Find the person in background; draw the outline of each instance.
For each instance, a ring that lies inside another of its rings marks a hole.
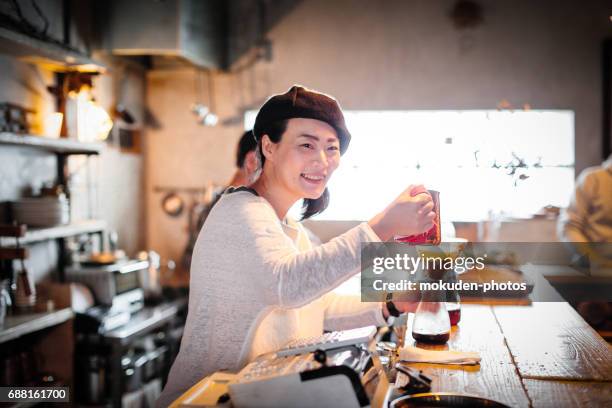
[[[571,243],[600,243],[605,242],[612,243],[612,154],[610,157],[599,166],[588,168],[581,172],[577,180],[575,189],[567,209],[562,213],[558,223],[558,233],[560,241]]]
[[[215,188],[211,185],[207,193],[207,197],[204,203],[200,203],[191,209],[189,216],[189,234],[188,241],[182,256],[182,265],[187,272],[190,268],[192,255],[197,237],[210,211],[217,202],[227,187],[232,186],[246,186],[252,183],[257,176],[258,163],[256,152],[257,143],[251,130],[243,132],[236,149],[235,165],[236,169],[231,179],[227,185]]]
[[[592,274],[612,276],[612,254],[610,250],[612,246],[612,154],[601,165],[585,169],[578,177],[575,189],[568,207],[561,215],[558,222],[558,234],[560,241],[565,242],[574,256],[574,263],[582,267],[590,267]],[[598,301],[579,302],[575,307],[584,319],[595,328],[605,330],[612,330],[612,302]]]
[[[339,295],[331,291],[360,271],[361,243],[386,241],[397,235],[411,235],[430,230],[435,216],[432,198],[428,193],[412,194],[415,189],[425,190],[423,186],[410,186],[382,211],[369,220],[314,248],[301,224],[286,215],[288,211],[297,201],[303,200],[302,220],[325,210],[329,200],[327,182],[340,163],[340,156],[347,150],[351,137],[337,101],[329,96],[294,85],[288,92],[271,97],[261,108],[255,120],[254,133],[257,140],[260,176],[250,187],[228,188],[210,212],[196,242],[191,269],[188,314],[179,353],[172,366],[167,383],[157,405],[165,407],[205,376],[221,370],[238,371],[259,355],[278,350],[290,341],[319,336],[326,330],[340,330],[371,325],[386,326],[389,317],[416,309],[415,302],[361,302],[359,296]]]
[[[208,214],[227,187],[249,186],[257,177],[258,163],[256,152],[257,144],[253,134],[252,129],[244,132],[239,141],[236,150],[236,156],[235,163],[236,169],[231,179],[226,185],[219,188],[213,192],[206,211],[200,216],[198,224],[198,231],[200,230]]]
[[[256,177],[256,173],[258,169],[258,162],[256,152],[257,143],[253,134],[252,130],[250,130],[243,133],[243,134],[239,141],[236,152],[236,170],[232,178],[228,184],[228,186],[247,186],[252,183]]]

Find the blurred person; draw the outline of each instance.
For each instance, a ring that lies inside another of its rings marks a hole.
[[[207,189],[204,203],[198,203],[190,209],[188,225],[189,235],[187,244],[183,253],[182,262],[185,272],[190,269],[193,250],[200,230],[214,205],[215,205],[227,187],[234,186],[247,186],[252,183],[257,176],[258,165],[256,151],[257,144],[251,129],[243,133],[236,148],[235,163],[236,169],[227,185],[214,188],[212,183]]]
[[[236,151],[236,160],[235,162],[236,170],[232,178],[228,184],[228,186],[247,186],[252,183],[256,177],[258,166],[256,151],[257,143],[253,134],[252,130],[244,132],[239,141]]]
[[[558,222],[558,234],[561,241],[566,243],[572,252],[574,262],[578,267],[589,267],[592,275],[601,275],[612,276],[612,154],[599,166],[590,167],[581,172],[577,180],[575,189],[568,207],[561,215]],[[597,329],[612,330],[612,303],[603,301],[578,302],[576,309],[587,322]]]
[[[562,213],[558,223],[558,233],[560,241],[571,243],[579,243],[583,242],[594,243],[612,243],[612,154],[610,157],[599,166],[588,168],[582,171],[577,180],[575,189],[567,209]]]
[[[258,161],[256,151],[257,143],[253,134],[252,129],[244,132],[240,139],[236,148],[235,163],[236,169],[229,182],[224,186],[219,187],[213,191],[206,214],[200,218],[198,231],[203,224],[210,210],[218,200],[227,187],[249,186],[257,177],[258,167]]]
[[[606,259],[612,262],[612,253],[610,249],[612,242],[612,154],[610,157],[599,166],[590,167],[582,171],[577,180],[575,188],[567,209],[561,213],[558,221],[557,230],[559,240],[566,243],[573,255],[573,263],[580,267],[591,267],[591,272],[600,265],[606,265]]]

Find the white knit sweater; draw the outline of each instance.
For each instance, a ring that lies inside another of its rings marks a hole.
[[[157,404],[164,408],[202,378],[218,370],[237,371],[259,354],[276,350],[292,339],[321,335],[324,330],[338,330],[369,325],[385,325],[380,303],[361,303],[358,297],[336,295],[329,292],[360,270],[360,243],[380,240],[366,222],[320,246],[312,248],[306,232],[300,224],[290,220],[283,224],[268,201],[248,191],[237,191],[224,195],[212,210],[203,227],[196,242],[192,260],[187,321],[179,353],[171,369],[167,384]]]

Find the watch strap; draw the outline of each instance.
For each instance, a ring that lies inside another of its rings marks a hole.
[[[389,301],[386,302],[386,306],[390,316],[397,317],[398,317],[402,314],[401,313],[395,306],[393,302],[389,300]]]

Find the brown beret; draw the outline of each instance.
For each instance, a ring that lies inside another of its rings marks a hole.
[[[285,93],[272,96],[264,103],[257,114],[253,130],[254,137],[259,141],[267,125],[279,121],[294,118],[306,118],[319,120],[327,123],[334,128],[339,139],[340,149],[341,155],[347,150],[351,137],[346,125],[342,111],[338,103],[333,97],[314,91],[310,90],[298,85],[294,85]]]

